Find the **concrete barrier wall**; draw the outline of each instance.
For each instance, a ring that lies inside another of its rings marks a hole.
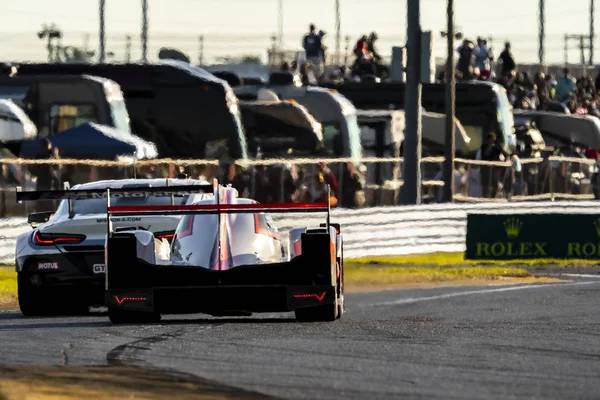
[[[600,202],[590,201],[560,201],[554,202],[463,204],[445,204],[422,206],[394,207],[383,207],[354,210],[333,210],[331,221],[342,225],[342,231],[344,238],[344,253],[347,258],[353,258],[369,256],[394,255],[423,254],[437,252],[461,252],[465,250],[466,216],[470,212],[511,213],[600,213]],[[32,230],[23,218],[0,220],[0,262],[14,262],[14,250],[15,240],[18,234]],[[286,231],[294,227],[305,226],[316,226],[325,221],[325,217],[318,214],[283,214],[274,216],[281,231]]]

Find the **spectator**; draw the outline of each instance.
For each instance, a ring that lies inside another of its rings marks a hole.
[[[230,185],[237,190],[240,197],[248,197],[249,193],[248,188],[246,181],[240,172],[238,172],[235,164],[230,164],[225,167],[226,173],[225,178],[223,182],[224,185]]]
[[[40,191],[57,189],[55,186],[56,181],[54,172],[56,169],[56,165],[44,164],[35,164],[30,167],[30,173],[36,177],[36,190]],[[40,143],[40,150],[37,159],[44,160],[50,160],[54,158],[54,151],[50,142],[47,138],[43,138]],[[36,202],[35,208],[36,212],[51,211],[54,205],[49,202]]]
[[[457,68],[462,75],[462,80],[470,80],[472,73],[472,65],[474,46],[472,42],[466,39],[465,39],[461,45],[458,50],[459,58]]]
[[[511,51],[511,46],[510,42],[506,42],[504,50],[499,57],[499,61],[501,62],[502,66],[501,72],[502,76],[507,77],[511,76],[516,69],[516,63]]]
[[[500,177],[502,170],[492,166],[481,166],[481,174],[482,194],[484,198],[496,198],[499,186]],[[477,155],[477,159],[484,161],[495,162],[504,161],[506,154],[497,140],[496,134],[492,132],[488,135],[486,143],[482,146]]]
[[[311,24],[309,28],[309,33],[305,35],[302,42],[306,57],[307,62],[313,66],[313,71],[318,79],[322,73],[323,66],[321,57],[322,45],[321,36],[316,33],[316,28],[314,24]]]
[[[32,173],[36,178],[36,190],[50,190],[54,189],[54,179],[52,171],[52,166],[48,164],[35,164],[30,168]],[[49,160],[54,158],[54,152],[50,141],[46,138],[41,140],[39,153],[37,158],[41,160]]]
[[[353,52],[358,62],[360,62],[364,60],[367,56],[368,52],[367,42],[368,38],[367,35],[362,35],[357,42],[354,47]]]
[[[318,34],[318,37],[319,35],[321,41],[320,56],[323,63],[326,64],[326,57],[327,45],[326,47],[323,43],[323,39],[326,34],[326,32],[322,30],[320,30]]]
[[[325,177],[323,173],[318,173],[315,177],[315,181],[312,186],[311,193],[311,197],[313,202],[327,202],[327,183]],[[333,191],[331,191],[329,197],[330,205],[333,207],[337,206],[338,201]]]
[[[338,182],[336,178],[334,173],[327,167],[326,163],[322,162],[318,164],[318,169],[319,173],[323,176],[325,183],[331,187],[331,192],[333,193],[337,193],[338,187]]]
[[[489,50],[487,46],[487,42],[481,38],[477,38],[477,47],[474,49],[473,54],[475,63],[475,67],[479,69],[481,76],[486,79],[491,77],[491,69],[490,54]]]
[[[563,76],[559,80],[556,87],[556,99],[561,102],[568,101],[571,94],[575,92],[577,87],[575,79],[571,75],[569,68],[563,68]]]
[[[360,201],[358,201],[357,196],[358,192],[362,189],[362,184],[360,178],[356,172],[355,167],[353,163],[350,162],[345,164],[345,166],[342,181],[341,206],[345,208],[353,208],[361,206]]]

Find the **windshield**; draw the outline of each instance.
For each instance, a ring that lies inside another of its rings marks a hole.
[[[510,103],[506,94],[506,91],[503,89],[496,92],[497,104],[497,114],[498,122],[502,131],[503,143],[508,146],[509,137],[513,134],[514,126],[514,121]]]
[[[322,123],[323,133],[323,143],[324,147],[328,153],[335,156],[342,157],[343,155],[343,150],[341,136],[342,138],[341,130],[338,123]]]
[[[126,132],[131,133],[130,126],[130,120],[128,112],[126,106],[125,101],[121,100],[114,99],[109,101],[110,110],[112,119],[115,127],[119,130]]]
[[[145,198],[139,197],[121,198],[111,197],[111,205],[114,206],[124,205],[133,206],[164,206],[171,205],[171,196],[149,196]],[[87,199],[83,200],[72,200],[72,213],[78,215],[105,214],[107,210],[105,199]],[[174,196],[174,205],[185,205],[189,196]],[[58,208],[57,213],[63,212],[68,213],[68,201],[63,200]]]
[[[230,111],[233,115],[237,133],[237,137],[238,145],[240,149],[240,159],[248,159],[247,149],[247,145],[245,133],[243,126],[241,114],[240,109],[236,102],[229,106]]]

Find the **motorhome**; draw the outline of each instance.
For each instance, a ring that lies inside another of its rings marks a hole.
[[[112,80],[86,75],[32,75],[30,76],[0,76],[0,99],[6,99],[11,100],[22,108],[37,128],[37,133],[39,137],[49,136],[89,122],[110,126],[130,133],[129,117],[120,86]]]
[[[356,109],[352,103],[339,92],[318,87],[303,87],[295,85],[292,81],[288,84],[272,84],[274,83],[241,86],[234,88],[235,95],[242,100],[256,100],[261,90],[267,89],[273,92],[282,100],[293,100],[306,108],[322,126],[324,146],[334,158],[350,158],[359,163],[362,156],[362,149],[360,139],[360,131],[357,119]]]
[[[327,156],[323,143],[322,126],[305,108],[294,101],[276,101],[240,101],[240,106],[244,127],[247,137],[249,151],[252,157],[259,158],[326,157]]]
[[[462,124],[470,139],[469,146],[465,155],[474,156],[489,132],[495,132],[503,146],[508,150],[514,131],[514,124],[511,106],[504,88],[495,83],[479,81],[471,82],[457,82],[456,87],[456,116]],[[340,84],[326,84],[327,88],[336,90],[347,98],[359,109],[399,110],[405,108],[405,101],[406,83],[371,83],[347,82]],[[440,83],[424,83],[422,87],[422,105],[428,112],[446,113],[445,85]]]
[[[86,64],[82,63],[56,64],[22,64],[17,67],[17,76],[48,74],[87,74],[111,79],[121,86],[130,117],[132,131],[141,137],[155,143],[161,156],[177,158],[224,159],[247,159],[247,147],[237,98],[228,84],[202,69],[181,61],[163,60],[156,64]]]

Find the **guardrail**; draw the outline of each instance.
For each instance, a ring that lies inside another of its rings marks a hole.
[[[436,252],[465,252],[466,220],[467,213],[471,211],[497,213],[600,213],[600,203],[593,201],[543,201],[538,202],[471,204],[443,204],[416,206],[380,207],[353,210],[337,209],[332,212],[332,222],[341,223],[344,240],[344,253],[347,258],[390,255],[425,254]],[[24,218],[0,219],[0,262],[14,262],[14,252],[15,240],[18,235],[31,229]],[[275,221],[282,232],[298,226],[318,226],[322,221],[322,217],[317,215],[305,215],[300,219],[297,214],[274,215]]]

